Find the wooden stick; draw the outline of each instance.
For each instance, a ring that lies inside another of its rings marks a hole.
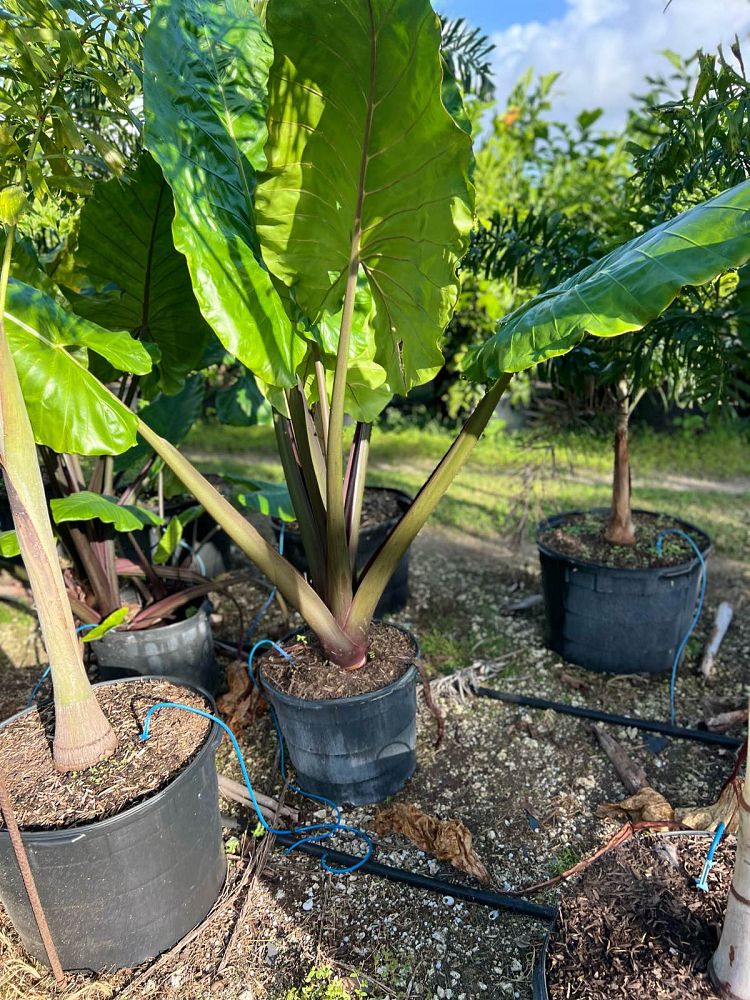
[[[622,747],[607,733],[598,726],[591,727],[600,744],[612,763],[622,783],[630,794],[635,794],[648,783],[646,773],[643,767],[633,761]]]
[[[66,979],[53,941],[49,929],[30,866],[28,858],[16,820],[2,768],[0,768],[0,809],[5,823],[38,929],[44,947],[55,979],[58,985],[62,987],[66,986]]]
[[[705,650],[701,664],[701,674],[707,678],[711,676],[718,651],[734,615],[733,607],[727,602],[720,602],[716,612],[713,631],[709,642]]]
[[[299,822],[299,812],[288,805],[280,805],[277,800],[256,791],[255,796],[267,820],[273,820],[277,812],[279,817],[289,820],[295,824]],[[243,805],[252,805],[250,797],[244,784],[219,773],[218,782],[220,795],[227,800]]]

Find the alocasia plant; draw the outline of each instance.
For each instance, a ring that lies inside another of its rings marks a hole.
[[[611,336],[635,328],[665,308],[681,284],[704,282],[750,258],[750,184],[744,184],[641,238],[510,316],[473,360],[469,375],[489,384],[486,393],[411,505],[357,579],[353,567],[369,443],[369,422],[390,397],[430,378],[441,362],[438,345],[457,296],[456,266],[464,249],[472,217],[471,141],[461,124],[459,96],[441,61],[439,23],[427,0],[269,0],[263,24],[244,0],[162,0],[153,5],[146,46],[144,86],[148,145],[174,193],[174,242],[185,256],[201,311],[226,348],[254,374],[274,406],[280,454],[310,563],[313,587],[201,476],[176,448],[110,395],[103,411],[127,438],[134,427],[308,622],[332,661],[353,670],[366,663],[369,625],[380,595],[399,560],[468,458],[514,372],[570,348],[588,332]],[[34,386],[34,365],[22,350],[15,358],[21,386]],[[343,433],[345,411],[357,421],[353,444],[345,463]]]

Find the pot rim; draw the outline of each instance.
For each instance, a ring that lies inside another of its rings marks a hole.
[[[163,787],[153,794],[111,816],[79,825],[57,828],[28,830],[21,828],[20,832],[25,843],[46,842],[80,837],[122,823],[123,819],[129,820],[163,798],[179,784],[185,780],[190,770],[209,753],[215,752],[224,734],[220,726],[216,722],[212,722],[208,735],[191,760]],[[216,713],[214,698],[206,691],[198,686],[174,677],[151,675],[104,681],[93,685],[94,688],[152,680],[161,682],[166,681],[180,687],[186,688],[204,697],[212,714]],[[0,730],[34,710],[35,706],[31,706],[0,722]],[[0,838],[10,837],[6,826],[0,829]]]
[[[550,547],[540,540],[540,535],[562,519],[573,515],[593,513],[607,513],[610,508],[596,507],[592,508],[570,510],[551,515],[538,523],[535,534],[535,539],[538,550],[549,557],[575,565],[613,573],[634,574],[657,574],[674,576],[691,571],[700,562],[695,555],[689,562],[669,566],[653,567],[616,567],[566,554]],[[642,508],[633,508],[633,513],[650,515],[656,517],[668,517],[689,534],[695,535],[704,560],[709,556],[713,549],[713,544],[709,535],[695,525],[681,518],[661,512],[647,510]]]
[[[261,658],[257,670],[257,677],[262,687],[268,689],[276,698],[290,706],[302,705],[307,706],[333,706],[345,704],[358,704],[376,700],[389,694],[400,686],[404,686],[416,679],[417,669],[414,662],[410,663],[402,675],[383,687],[362,694],[326,699],[309,699],[289,694],[280,690],[263,676],[263,660],[269,653],[265,653]],[[385,622],[385,624],[406,634],[413,640],[415,648],[414,660],[419,659],[421,654],[418,641],[410,630],[393,622]],[[279,641],[282,643],[303,631],[313,631],[306,625],[304,630],[296,630],[287,634]]]

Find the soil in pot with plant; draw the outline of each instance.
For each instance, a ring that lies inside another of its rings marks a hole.
[[[367,664],[358,670],[347,671],[328,660],[316,638],[308,633],[302,633],[281,645],[293,658],[292,663],[276,652],[263,657],[263,677],[279,691],[302,699],[330,699],[350,697],[379,690],[399,679],[415,661],[416,651],[414,640],[405,631],[384,623],[373,623],[370,629]]]
[[[657,551],[657,540],[662,532],[671,529],[685,530],[683,522],[665,515],[639,511],[633,511],[636,538],[635,545],[614,545],[603,536],[609,515],[608,511],[573,512],[560,522],[539,534],[539,541],[553,551],[572,558],[614,568],[644,569],[682,565],[692,562],[696,554],[685,538],[674,534],[666,535],[663,539],[661,556]],[[702,548],[703,537],[699,536],[695,541]]]
[[[161,790],[193,759],[208,737],[211,725],[207,719],[192,713],[165,710],[153,719],[148,741],[140,741],[142,724],[149,707],[161,701],[174,701],[205,710],[211,709],[201,694],[166,681],[144,680],[97,686],[97,697],[118,738],[118,747],[110,758],[83,772],[61,773],[55,770],[52,760],[51,743],[54,714],[51,701],[0,729],[0,752],[18,824],[24,830],[68,828],[97,821],[116,814]]]
[[[719,938],[734,862],[734,840],[720,842],[708,880],[709,892],[696,888],[710,842],[707,838],[675,838],[634,839],[590,866],[572,894],[563,898],[558,925],[551,936],[547,957],[547,986],[550,1000],[630,1000],[634,997],[647,997],[651,1000],[708,1000],[717,997],[706,972]]]

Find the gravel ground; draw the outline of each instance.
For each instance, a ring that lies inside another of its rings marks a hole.
[[[463,1000],[484,996],[528,1000],[534,952],[544,932],[539,922],[359,875],[327,875],[314,859],[275,852],[253,885],[224,967],[218,970],[241,899],[177,956],[144,975],[141,969],[111,977],[75,977],[67,994],[81,998],[160,996],[194,1000],[295,1000],[355,996]],[[434,750],[435,721],[421,709],[417,773],[394,801],[410,802],[439,817],[461,819],[474,835],[474,846],[499,891],[545,880],[597,849],[617,827],[596,817],[596,806],[625,794],[585,721],[523,710],[484,698],[465,703],[443,696],[447,732],[439,750]],[[490,683],[498,688],[625,713],[664,719],[669,699],[664,678],[598,676],[569,665],[544,647],[540,610],[510,616],[503,607],[539,589],[535,553],[510,554],[501,546],[431,531],[418,541],[412,553],[412,601],[395,620],[414,629],[423,641],[428,667],[435,675],[472,664],[494,664],[497,673]],[[714,556],[706,610],[683,667],[678,689],[678,722],[691,725],[720,709],[742,706],[750,684],[750,626],[745,599],[749,581],[747,565]],[[730,752],[674,741],[655,751],[636,730],[611,730],[674,806],[713,801],[733,762]],[[1,709],[6,716],[22,706],[39,668],[17,654],[32,634],[26,618],[0,627]],[[50,978],[26,962],[9,922],[0,914],[0,998],[50,998],[56,994]],[[243,736],[243,748],[258,789],[269,792],[278,787],[275,769],[275,741],[268,716],[262,714]],[[719,600],[730,598],[738,610],[721,651],[715,678],[705,683],[695,666]],[[380,839],[377,857],[382,862],[465,882],[471,881],[394,835]],[[219,597],[217,632],[228,637],[237,634],[236,609]],[[233,589],[250,618],[264,596],[262,588],[247,583]],[[289,626],[275,604],[263,626],[263,633],[279,635]],[[219,770],[237,778],[238,768],[226,743],[219,750]],[[373,819],[373,809],[348,809],[346,821],[365,829]],[[230,888],[241,877],[246,861],[236,856],[230,861]],[[547,891],[538,901],[554,903],[555,891]],[[246,819],[241,810],[227,806],[227,812]],[[319,978],[304,986],[311,969]],[[228,848],[238,855],[236,840]]]

